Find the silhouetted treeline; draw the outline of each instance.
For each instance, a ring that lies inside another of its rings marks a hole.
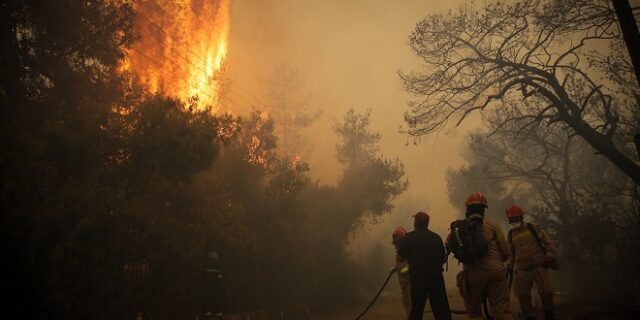
[[[4,319],[18,315],[38,319],[107,319],[132,318],[137,310],[158,319],[192,319],[200,310],[201,274],[209,251],[218,252],[224,276],[225,310],[231,312],[265,309],[276,312],[310,308],[321,309],[353,300],[358,270],[348,260],[344,250],[348,234],[356,228],[363,215],[379,215],[391,209],[390,201],[407,187],[402,164],[382,158],[376,147],[380,136],[368,128],[369,114],[350,111],[336,125],[338,157],[345,169],[337,185],[323,185],[308,179],[309,166],[301,160],[278,157],[273,121],[264,113],[257,111],[243,119],[197,111],[190,104],[159,95],[146,95],[131,76],[116,72],[124,51],[135,37],[131,32],[132,12],[128,5],[112,1],[2,1],[2,51],[0,73],[2,194],[0,198],[2,245]]]
[[[563,265],[557,279],[569,293],[581,294],[592,301],[614,301],[636,306],[640,303],[639,278],[636,271],[640,269],[640,209],[639,202],[640,163],[632,138],[640,131],[640,93],[612,2],[605,0],[517,0],[509,3],[498,1],[466,5],[447,14],[432,14],[419,21],[409,36],[409,44],[422,63],[421,69],[400,73],[406,90],[414,95],[405,117],[409,134],[419,136],[439,131],[449,123],[461,124],[473,114],[481,114],[482,127],[472,134],[462,153],[468,165],[447,175],[451,202],[459,206],[468,192],[481,190],[490,198],[489,214],[506,225],[505,209],[514,202],[522,205],[528,216],[553,233]]]

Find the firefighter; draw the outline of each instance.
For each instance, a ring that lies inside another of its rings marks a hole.
[[[202,277],[203,283],[203,290],[201,298],[202,317],[200,319],[223,320],[223,295],[222,282],[223,276],[219,264],[219,257],[216,251],[212,250],[208,252],[206,264],[203,269]]]
[[[407,260],[409,266],[411,293],[411,311],[409,317],[410,320],[419,320],[423,319],[424,308],[428,297],[435,319],[451,319],[451,315],[443,276],[443,265],[446,261],[446,252],[441,237],[428,229],[428,224],[430,219],[428,214],[424,212],[418,212],[414,217],[414,231],[408,233],[400,243],[398,253],[400,257]]]
[[[408,262],[402,257],[398,253],[399,245],[402,239],[406,236],[407,232],[403,227],[397,227],[394,231],[392,235],[392,242],[396,250],[396,262],[395,269],[398,276],[399,283],[402,291],[402,301],[408,318],[410,314],[411,308],[411,291],[409,269]]]
[[[549,274],[548,269],[557,269],[558,265],[555,256],[555,248],[545,231],[535,224],[524,222],[524,210],[516,204],[506,210],[507,219],[512,226],[508,236],[508,240],[512,255],[509,265],[509,270],[515,271],[513,282],[514,293],[519,301],[522,313],[525,319],[535,319],[535,312],[531,300],[531,290],[534,283],[540,295],[545,313],[545,319],[555,319],[553,297],[553,289]]]
[[[449,252],[453,252],[463,265],[463,271],[457,275],[457,285],[464,300],[468,316],[472,319],[482,319],[482,303],[488,300],[492,317],[497,320],[512,319],[510,304],[508,283],[504,263],[510,258],[510,251],[505,236],[495,221],[484,217],[485,211],[488,207],[487,199],[481,192],[470,194],[465,203],[466,208],[465,219],[452,223],[452,229],[447,239],[447,247]],[[473,230],[468,231],[463,240],[458,239],[465,230],[459,230],[454,227],[457,222],[467,225],[476,225],[476,236],[472,235]],[[457,255],[460,249],[473,249],[475,259],[462,259]],[[456,242],[459,249],[456,249]]]

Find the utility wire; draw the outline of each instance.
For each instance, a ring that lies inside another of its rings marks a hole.
[[[192,51],[190,47],[183,45],[182,45],[177,41],[159,25],[152,20],[145,14],[144,14],[139,11],[134,9],[133,11],[142,17],[159,30],[168,38],[179,45],[180,45],[198,59],[206,64],[206,60],[198,55],[198,54]],[[155,37],[155,35],[151,35],[153,36],[159,41],[163,41],[164,39],[159,38]],[[192,62],[185,57],[183,57],[188,63],[192,64]]]
[[[163,63],[160,61],[148,55],[141,50],[139,50],[135,47],[131,47],[131,49],[135,51],[150,61],[154,63],[160,67],[163,67]],[[218,100],[206,92],[204,91],[203,90],[202,94],[211,98],[213,101]],[[240,112],[234,108],[230,108],[229,106],[225,106],[225,107],[238,114],[240,114]],[[189,85],[189,84],[186,80],[182,79],[182,80],[185,84]]]
[[[189,71],[184,69],[178,64],[169,57],[164,57],[164,59],[179,69],[171,72],[169,70],[168,72],[164,67],[165,64],[162,62],[163,58],[159,58],[152,54],[153,58],[146,53],[132,46],[131,49],[142,55],[144,57],[153,62],[158,66],[162,68],[168,74],[174,74],[180,71],[186,73],[190,75]],[[155,48],[148,44],[143,41],[137,41],[142,44],[146,47],[152,50],[156,50]],[[203,91],[202,93],[210,98],[215,101],[217,99]],[[185,79],[181,79],[182,82],[187,85],[191,84]],[[207,83],[201,82],[198,78],[196,80],[206,85],[210,85]]]
[[[205,59],[200,56],[189,47],[183,44],[178,41],[166,31],[165,31],[163,27],[159,25],[146,15],[139,11],[134,9],[133,11],[140,16],[149,22],[153,26],[164,34],[168,38],[172,40],[172,42],[185,49],[189,52],[201,62],[208,64]],[[222,75],[226,80],[230,82],[232,86],[236,86],[238,88],[250,97],[256,101],[257,101],[259,105],[263,106],[267,105],[248,90],[244,88],[236,81],[232,80],[226,75]],[[164,39],[160,38],[154,33],[144,29],[140,28],[143,31],[148,35],[153,37],[160,42],[164,41]],[[182,55],[177,54],[187,62],[192,65],[194,64],[190,59]],[[245,98],[240,94],[236,92],[233,92],[238,96],[242,97],[245,101],[249,102],[249,100]]]
[[[167,73],[172,74],[176,73],[180,71],[185,73],[191,76],[191,71],[183,69],[177,61],[172,58],[167,56],[168,57],[162,57],[165,59],[177,68],[177,70]],[[250,113],[252,109],[251,107],[247,107],[230,98],[229,96],[225,98],[230,101],[237,106],[245,111]],[[159,50],[157,48],[150,45],[144,41],[140,40],[138,42],[145,46],[153,51],[157,52]],[[201,72],[206,73],[206,71],[193,65],[193,64],[189,59],[185,57],[180,55],[181,57],[196,69]],[[195,79],[206,86],[210,84],[199,79]],[[146,34],[151,35],[146,29],[140,28],[140,30]],[[163,64],[155,59],[159,67],[163,67]],[[213,100],[217,100],[209,95],[203,92]],[[190,84],[184,80],[188,87]],[[233,92],[230,87],[228,91]],[[136,52],[140,52],[140,50],[135,50]],[[244,98],[236,93],[236,94],[244,99]],[[148,56],[144,53],[143,56]],[[160,57],[159,60],[163,60]]]
[[[191,71],[183,69],[177,61],[172,58],[167,56],[168,57],[162,57],[178,68],[179,69],[168,73],[170,74],[174,74],[181,71],[191,76]],[[183,56],[178,54],[182,58],[187,62],[194,68],[203,73],[206,73],[206,71],[194,65],[192,61],[187,58]],[[234,91],[233,92],[233,88],[229,87],[229,92],[234,94],[239,97],[243,100],[249,103],[249,105],[254,104],[243,96]],[[138,40],[137,42],[142,44],[153,51],[158,52],[158,48],[154,47],[142,40]],[[230,98],[228,99],[249,113],[252,107],[247,107]],[[148,35],[153,36],[150,32],[142,28],[139,30]],[[227,81],[231,82],[231,80],[223,74],[219,74]],[[201,83],[205,85],[209,85],[209,84],[199,79],[196,79]],[[160,52],[157,54],[161,54]]]
[[[228,76],[224,75],[223,75],[227,80],[244,92],[256,101],[263,107],[268,105],[254,95],[248,90],[244,89],[238,82],[229,78]]]

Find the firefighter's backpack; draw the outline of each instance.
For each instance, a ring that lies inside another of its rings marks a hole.
[[[472,264],[481,261],[486,255],[488,251],[488,242],[482,235],[482,230],[483,219],[478,217],[473,217],[473,218],[462,220],[457,220],[451,223],[451,235],[447,247],[448,253],[453,253],[455,258],[462,263],[467,264]]]

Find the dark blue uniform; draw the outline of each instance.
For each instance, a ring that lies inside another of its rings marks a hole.
[[[398,253],[408,261],[411,281],[411,289],[412,307],[409,320],[422,320],[427,297],[429,299],[432,311],[436,319],[451,319],[451,315],[443,277],[443,265],[446,261],[447,257],[442,239],[439,235],[425,228],[420,228],[408,233],[401,242],[399,248]]]
[[[217,258],[209,258],[202,274],[203,280],[202,305],[203,319],[222,319],[223,314],[222,310],[223,306],[222,274],[218,262]]]

